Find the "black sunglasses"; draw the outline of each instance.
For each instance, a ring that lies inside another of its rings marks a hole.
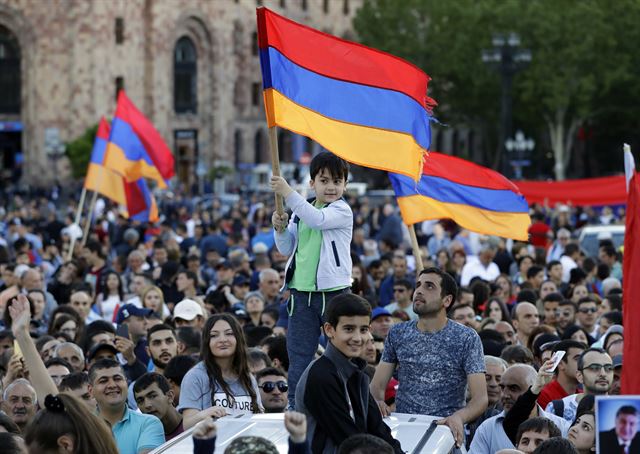
[[[276,386],[280,392],[284,393],[288,391],[288,385],[285,381],[281,381],[275,382],[267,381],[260,385],[258,386],[263,389],[264,392],[269,393],[273,392],[275,390]]]

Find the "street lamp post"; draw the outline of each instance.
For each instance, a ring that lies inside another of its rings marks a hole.
[[[522,180],[522,168],[530,165],[529,153],[534,149],[535,143],[533,139],[525,138],[523,131],[518,130],[515,135],[515,139],[508,138],[505,142],[505,147],[508,153],[511,155],[509,161],[514,168],[516,180]]]
[[[506,173],[508,170],[505,145],[507,138],[511,136],[512,130],[512,84],[513,76],[520,70],[526,67],[531,60],[531,51],[528,49],[520,49],[520,38],[518,34],[512,32],[507,35],[501,34],[495,34],[492,39],[493,49],[482,50],[482,61],[489,66],[498,70],[501,76],[501,118],[499,132],[499,142],[502,153],[502,167]]]

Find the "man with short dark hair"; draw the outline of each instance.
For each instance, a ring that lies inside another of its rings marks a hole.
[[[154,371],[162,374],[164,369],[172,358],[177,355],[177,343],[174,330],[168,325],[161,323],[150,328],[147,333],[147,351],[154,365]]]
[[[412,304],[412,295],[413,285],[408,279],[398,279],[393,286],[393,302],[383,308],[392,314],[396,311],[400,310],[406,313],[411,320],[418,320],[418,315],[413,311]]]
[[[96,362],[89,371],[89,391],[96,400],[100,416],[110,424],[120,454],[146,454],[165,442],[163,425],[155,416],[139,414],[129,410],[127,403],[127,381],[124,371],[118,362],[108,359],[103,359]]]
[[[487,407],[487,396],[483,350],[479,335],[472,329],[447,319],[446,313],[453,303],[457,294],[457,286],[453,277],[438,268],[430,267],[420,272],[413,297],[413,309],[419,316],[419,320],[401,323],[393,326],[386,339],[383,354],[371,384],[371,391],[385,416],[389,411],[384,401],[384,392],[397,367],[399,384],[396,396],[397,412],[406,413],[444,416],[438,423],[447,425],[452,431],[457,446],[462,446],[464,434],[463,426],[481,415]],[[467,403],[466,397],[467,388],[472,398]]]
[[[536,306],[529,302],[520,302],[515,306],[514,311],[513,325],[516,330],[519,344],[526,347],[528,344],[529,338],[535,328],[539,327],[539,315]]]
[[[542,444],[546,440],[553,437],[561,437],[561,432],[554,422],[544,417],[535,417],[527,420],[521,424],[520,424],[516,438],[516,443],[517,449],[525,454],[530,454],[534,452],[536,448]]]
[[[580,299],[577,304],[577,312],[576,316],[578,325],[585,329],[585,330],[592,338],[597,339],[599,328],[597,322],[598,317],[597,313],[598,311],[597,304],[594,298],[589,296]]]
[[[599,432],[599,440],[600,452],[605,453],[619,453],[630,454],[640,452],[640,437],[637,432],[639,417],[638,411],[635,406],[625,405],[620,407],[616,413],[615,424],[614,429]]]
[[[133,390],[136,403],[138,407],[143,414],[149,414],[158,417],[162,423],[166,441],[170,440],[180,434],[184,431],[182,415],[177,411],[173,404],[174,399],[174,395],[170,385],[166,378],[161,374],[154,372],[150,372],[145,374],[136,380]]]
[[[575,323],[575,318],[577,309],[575,303],[570,300],[563,300],[558,304],[558,308],[556,311],[556,327],[560,334]]]
[[[557,323],[556,313],[559,307],[559,303],[564,299],[562,295],[554,292],[549,294],[542,298],[544,324],[551,326],[555,328]]]
[[[57,387],[60,385],[62,378],[70,374],[72,370],[72,366],[68,362],[63,359],[54,357],[50,359],[45,362],[45,367],[49,375]]]
[[[579,384],[576,374],[577,373],[578,361],[584,350],[588,347],[580,342],[572,340],[564,340],[557,343],[553,348],[553,353],[564,350],[565,354],[555,370],[555,378],[547,385],[541,391],[537,401],[542,408],[546,408],[549,403],[554,400],[561,399],[577,392]]]
[[[327,310],[324,330],[329,340],[324,354],[308,366],[301,376],[296,389],[296,409],[307,416],[309,438],[312,452],[334,452],[346,438],[354,434],[367,433],[380,437],[394,446],[395,453],[399,454],[403,452],[399,444],[392,436],[389,427],[384,423],[380,412],[369,390],[368,378],[363,371],[367,363],[359,357],[369,330],[371,309],[369,303],[361,297],[353,294],[340,294],[332,299]]]
[[[288,386],[286,376],[284,372],[276,368],[270,367],[266,367],[255,374],[259,389],[260,389],[261,400],[266,413],[281,413],[285,411],[287,404],[287,396]]]
[[[163,374],[168,381],[174,394],[174,406],[178,406],[182,380],[186,374],[197,362],[193,357],[185,355],[179,355],[172,358],[166,366]]]
[[[544,281],[545,277],[544,269],[541,267],[536,265],[532,265],[527,271],[527,282],[529,282],[534,290],[539,291],[541,286]]]
[[[74,396],[86,404],[89,409],[92,413],[95,413],[97,409],[97,404],[95,399],[88,390],[89,380],[87,372],[75,372],[63,377],[59,386],[60,392],[65,392]]]
[[[599,252],[598,257],[601,263],[608,265],[610,269],[610,277],[613,277],[621,281],[622,279],[622,266],[618,259],[618,255],[616,249],[611,243],[602,244],[599,248]]]
[[[459,304],[452,309],[450,313],[450,318],[455,321],[463,325],[473,329],[477,331],[478,323],[476,319],[476,315],[474,309],[470,305],[464,304]]]

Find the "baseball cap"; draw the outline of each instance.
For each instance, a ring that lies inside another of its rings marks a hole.
[[[241,274],[238,274],[233,280],[233,285],[235,286],[239,286],[247,284],[249,284],[249,279],[245,276]]]
[[[115,322],[117,324],[121,324],[127,319],[132,316],[146,317],[150,316],[153,312],[153,310],[144,308],[140,308],[133,304],[125,304],[119,309]]]
[[[202,308],[199,303],[193,300],[189,299],[184,299],[177,304],[174,309],[174,319],[177,318],[184,320],[190,321],[194,319],[199,315],[204,317],[204,313]]]
[[[93,346],[88,353],[87,358],[90,361],[94,358],[97,353],[102,350],[107,350],[111,352],[115,355],[117,355],[118,351],[114,345],[107,343],[101,343]]]
[[[612,363],[614,367],[614,368],[621,367],[623,364],[623,355],[621,354],[617,355],[615,355],[612,359]]]
[[[374,309],[373,310],[371,316],[372,321],[381,316],[390,316],[392,315],[389,311],[382,307],[378,307]]]

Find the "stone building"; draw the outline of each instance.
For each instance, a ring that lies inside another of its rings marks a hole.
[[[80,135],[103,116],[113,116],[117,90],[124,87],[129,97],[154,124],[174,152],[177,178],[186,185],[193,183],[198,168],[204,172],[223,162],[238,169],[269,161],[268,140],[261,94],[261,75],[257,50],[255,7],[263,5],[294,20],[341,37],[353,39],[352,20],[361,0],[0,0],[0,169],[5,176],[22,168],[24,182],[43,182],[65,174],[64,143]],[[282,161],[294,160],[310,143],[285,133],[279,136]]]

